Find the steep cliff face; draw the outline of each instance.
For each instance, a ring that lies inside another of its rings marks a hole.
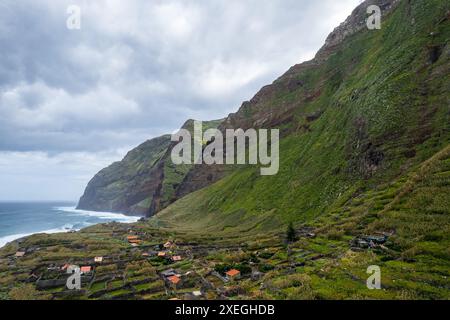
[[[116,165],[107,169],[106,183],[102,173],[90,183],[80,203],[80,208],[120,211],[125,213],[153,215],[180,198],[220,181],[220,186],[228,185],[229,190],[207,189],[205,193],[212,192],[203,201],[194,201],[203,211],[234,211],[267,212],[281,211],[290,218],[297,212],[315,213],[334,201],[340,195],[388,180],[405,172],[417,162],[438,151],[448,139],[448,80],[448,19],[449,1],[367,0],[355,9],[350,17],[332,32],[313,60],[294,66],[270,85],[264,87],[249,101],[244,102],[239,110],[222,121],[212,122],[222,131],[228,128],[279,128],[282,136],[280,173],[274,177],[260,178],[256,170],[217,165],[173,166],[168,155],[171,149],[170,143],[155,151],[161,157],[146,170],[147,178],[142,180],[137,173],[128,175],[130,181],[126,187],[119,183],[121,175],[113,176],[112,171],[122,172],[122,166]],[[368,30],[366,26],[367,7],[374,4],[382,9],[382,30]],[[139,188],[130,187],[135,180],[143,182]],[[283,195],[274,198],[270,192]],[[189,121],[184,126],[189,128],[193,123]],[[215,203],[218,198],[224,203]]]
[[[318,52],[313,60],[301,63],[292,67],[284,74],[271,84],[264,87],[249,101],[244,101],[238,112],[229,115],[222,125],[221,129],[232,128],[262,128],[279,127],[292,122],[295,115],[293,110],[319,99],[323,93],[325,86],[331,81],[338,82],[344,80],[338,76],[351,72],[349,64],[344,66],[334,65],[334,74],[330,71],[319,74],[320,78],[307,78],[306,75],[316,72],[321,73],[321,69],[326,65],[331,56],[341,53],[344,46],[349,44],[343,42],[362,30],[367,30],[367,8],[371,5],[377,5],[381,10],[383,20],[387,19],[392,11],[396,8],[401,0],[366,0],[355,9],[349,17],[328,36],[324,45]],[[358,62],[355,57],[353,64]],[[311,117],[316,116],[311,113]]]
[[[308,78],[309,74],[321,72],[330,56],[337,53],[345,40],[367,27],[367,8],[371,5],[377,5],[381,10],[384,20],[397,6],[400,0],[366,0],[356,8],[349,17],[328,36],[325,44],[319,51],[314,59],[291,67],[287,72],[271,84],[264,87],[249,101],[245,101],[237,112],[229,115],[218,128],[223,132],[227,129],[234,129],[241,128],[245,130],[249,128],[277,128],[281,130],[281,135],[286,136],[301,128],[308,130],[311,123],[319,118],[323,112],[322,109],[303,111],[301,116],[306,120],[304,124],[291,125],[297,122],[299,109],[312,102],[319,100],[324,92],[329,82],[341,81],[340,76],[345,74],[347,70],[343,67],[340,72],[337,66],[332,67],[341,73],[329,71],[320,75],[320,79]],[[231,171],[229,167],[221,165],[209,166],[197,165],[190,171],[177,191],[178,198],[203,188],[221,179]]]
[[[163,177],[160,163],[166,154],[171,144],[170,136],[166,135],[146,142],[129,152],[123,160],[115,163],[99,172],[89,183],[85,191],[78,204],[78,209],[98,211],[119,212],[134,215],[148,215],[153,201],[153,196],[157,190]]]
[[[210,186],[188,195],[162,211],[157,217],[163,225],[180,229],[184,227],[212,232],[239,230],[270,230],[291,221],[298,223],[315,221],[358,195],[372,192],[408,174],[424,161],[448,146],[450,139],[449,79],[450,69],[449,40],[450,32],[449,15],[450,1],[433,0],[401,1],[365,1],[351,16],[331,34],[325,45],[313,60],[293,67],[272,84],[263,88],[249,101],[244,103],[238,112],[229,116],[219,128],[277,128],[281,129],[280,156],[280,171],[276,176],[261,177],[258,168],[251,166],[239,168]],[[378,4],[383,12],[381,30],[370,30],[365,27],[366,8],[371,4]],[[206,176],[217,168],[212,167],[193,169],[189,174],[194,177]]]
[[[0,267],[3,283],[0,287],[0,297],[34,284],[33,274],[51,275],[46,265],[61,265],[69,261],[84,261],[107,251],[113,252],[114,268],[94,275],[103,287],[120,272],[125,273],[137,266],[136,261],[122,262],[137,257],[122,241],[132,231],[145,241],[138,251],[146,250],[149,244],[174,240],[180,250],[186,250],[187,265],[215,268],[219,264],[255,268],[268,273],[259,281],[245,281],[245,290],[232,298],[253,299],[414,299],[449,300],[450,224],[450,46],[450,0],[377,0],[364,2],[344,24],[334,31],[314,60],[293,67],[271,85],[263,88],[252,100],[244,103],[239,111],[228,118],[205,125],[222,128],[281,128],[279,173],[273,176],[261,176],[258,166],[174,166],[168,158],[172,145],[167,136],[151,140],[129,153],[125,159],[101,171],[89,184],[79,206],[87,209],[156,214],[150,220],[132,225],[110,224],[93,226],[80,233],[47,235],[43,234],[20,240],[0,251]],[[162,285],[160,294],[150,294],[129,282],[126,287],[100,291],[97,286],[79,290],[80,298],[162,298],[168,292]],[[369,31],[363,27],[365,7],[374,2],[383,8],[382,30]],[[366,290],[367,266],[378,266],[382,271],[382,290]],[[145,258],[141,273],[149,284],[154,282],[154,274],[148,268],[160,268],[160,262]],[[53,288],[38,292],[55,299],[71,299],[79,296]],[[300,239],[284,247],[287,223],[292,223]],[[40,276],[36,283],[37,287],[52,281]],[[209,290],[208,295],[220,299],[215,290]],[[192,130],[192,120],[183,126]],[[24,251],[25,255],[18,258],[13,254]]]
[[[80,200],[77,208],[84,210],[115,212],[123,213],[128,215],[151,216],[179,198],[181,193],[179,190],[186,190],[185,181],[189,181],[186,177],[192,169],[193,165],[174,165],[171,160],[171,151],[175,144],[171,140],[171,135],[165,135],[146,142],[129,152],[123,160],[115,163],[99,172],[89,183],[84,193]],[[204,129],[215,128],[224,120],[207,121],[203,123]],[[193,132],[193,120],[189,120],[181,127]],[[195,185],[196,190],[202,185],[208,185],[201,182]],[[206,182],[210,181],[205,177]]]

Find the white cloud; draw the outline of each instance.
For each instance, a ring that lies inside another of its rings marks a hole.
[[[203,65],[204,69],[191,80],[198,85],[196,88],[199,94],[209,98],[223,98],[224,95],[228,95],[245,86],[267,73],[268,71],[266,66],[255,62],[241,61],[242,62],[235,61],[227,63],[220,60],[214,60],[209,64]]]
[[[74,126],[81,123],[84,127],[93,126],[93,129],[106,124],[113,125],[123,121],[140,113],[140,109],[136,102],[121,96],[119,92],[113,91],[110,87],[102,86],[83,94],[73,95],[61,89],[52,88],[43,83],[34,83],[30,85],[23,84],[1,94],[0,101],[3,107],[0,111],[3,117],[2,121],[7,122],[17,128],[22,129],[27,129],[44,128],[48,130],[61,130],[67,127]],[[30,95],[38,97],[41,102],[31,107],[23,98]]]
[[[0,152],[0,201],[11,200],[29,201],[56,200],[66,200],[75,201],[83,192],[84,188],[93,175],[119,157],[123,157],[124,151],[117,151],[94,153],[62,153],[52,156],[43,152]]]

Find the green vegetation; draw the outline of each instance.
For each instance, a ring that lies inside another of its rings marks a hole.
[[[224,178],[175,202],[177,186],[193,168],[173,166],[161,156],[167,151],[167,144],[156,148],[146,164],[158,162],[160,193],[143,193],[137,204],[146,208],[158,198],[162,211],[150,220],[130,225],[111,224],[95,226],[74,234],[36,235],[8,245],[0,251],[0,297],[69,299],[74,297],[59,284],[43,289],[41,280],[58,280],[62,274],[48,267],[70,263],[87,264],[96,256],[109,256],[103,264],[95,266],[93,277],[75,297],[94,299],[157,299],[180,298],[201,287],[205,299],[450,299],[450,119],[449,100],[450,74],[449,19],[450,1],[434,0],[400,1],[396,9],[384,16],[382,29],[376,31],[362,30],[346,37],[343,42],[333,47],[325,47],[316,61],[294,67],[242,107],[233,118],[238,124],[263,123],[281,128],[280,171],[276,176],[261,176],[258,167],[237,166]],[[367,290],[367,268],[377,264],[382,270],[382,290]],[[177,263],[150,252],[169,239],[176,245],[166,253],[181,255],[184,260]],[[170,268],[183,279],[175,289],[163,275]],[[222,276],[232,268],[242,271],[242,278],[230,282]],[[125,239],[128,234],[136,234],[144,243],[133,249]],[[111,181],[107,189],[122,192],[124,181]],[[142,153],[129,155],[139,167]],[[13,255],[18,250],[29,250],[23,258],[17,258]],[[127,173],[132,181],[137,168],[131,168]],[[114,166],[108,170],[122,172],[123,167]]]
[[[290,103],[299,105],[292,110],[298,121],[289,122],[290,134],[283,138],[280,145],[280,171],[276,176],[261,177],[258,168],[245,166],[209,187],[190,194],[159,213],[153,225],[190,231],[221,232],[225,235],[233,233],[253,233],[268,232],[285,227],[290,222],[300,225],[314,220],[353,198],[404,175],[441,150],[449,143],[448,77],[443,76],[449,68],[448,56],[442,55],[434,64],[428,61],[428,46],[437,44],[446,49],[449,32],[448,23],[445,19],[449,1],[402,1],[394,12],[384,20],[382,31],[364,31],[349,37],[323,64],[303,69],[296,77],[305,85],[292,92],[284,82],[289,82],[292,76],[277,80],[276,94],[272,94],[273,100],[265,101],[265,107],[275,110],[278,106]],[[300,129],[310,114],[321,115],[308,124],[308,130]],[[305,100],[310,91],[321,91],[320,97]],[[412,28],[410,22],[414,17],[417,23]],[[430,37],[430,29],[435,35]]]
[[[292,221],[288,226],[287,231],[286,237],[288,242],[292,242],[296,241],[297,238],[295,229],[294,228]]]
[[[30,284],[25,284],[18,287],[13,288],[9,293],[9,298],[12,300],[46,300],[50,298],[50,295],[45,294],[36,290],[34,286]]]

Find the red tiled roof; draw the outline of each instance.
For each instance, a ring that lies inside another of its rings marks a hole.
[[[91,271],[91,267],[89,266],[85,266],[81,267],[80,271],[83,273],[87,273]]]
[[[63,265],[61,269],[63,270],[67,270],[68,269],[70,265],[68,264],[64,264],[66,265]]]
[[[178,284],[181,280],[178,276],[172,276],[167,279],[174,284]]]
[[[233,269],[229,270],[227,273],[226,271],[226,275],[231,276],[229,277],[233,277],[236,276],[240,274],[240,271],[235,269]]]

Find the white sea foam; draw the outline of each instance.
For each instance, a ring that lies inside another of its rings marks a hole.
[[[65,225],[64,227],[41,231],[31,233],[15,234],[2,237],[0,237],[0,249],[8,243],[18,239],[33,235],[34,234],[47,234],[62,233],[67,232],[74,229],[68,226],[70,225]]]
[[[138,221],[142,217],[134,216],[127,216],[122,214],[107,212],[98,212],[83,210],[78,210],[74,207],[55,207],[54,210],[62,212],[65,214],[69,214],[73,216],[86,216],[93,217],[104,220],[113,221],[124,223],[133,223]],[[77,231],[82,228],[74,228],[74,224],[65,224],[64,226],[57,228],[48,230],[38,231],[30,233],[26,233],[16,234],[0,237],[0,249],[8,243],[21,238],[29,236],[35,234],[39,234],[43,233],[47,234],[62,233],[72,231]],[[92,225],[94,225],[81,220],[78,224],[82,224],[84,228]]]
[[[69,213],[80,216],[88,216],[95,217],[99,219],[109,220],[114,221],[126,223],[133,223],[138,221],[141,217],[137,216],[129,216],[117,213],[107,212],[99,212],[83,210],[78,210],[74,207],[56,207],[53,209]]]
[[[16,235],[11,235],[3,237],[0,238],[0,248],[4,246],[8,243],[21,238],[31,235],[32,234],[14,234]]]

